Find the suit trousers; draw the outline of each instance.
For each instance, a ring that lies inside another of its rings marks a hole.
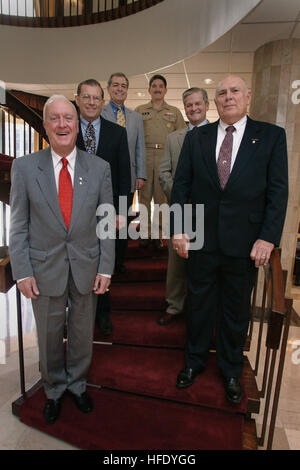
[[[67,389],[78,396],[86,390],[86,379],[92,356],[95,313],[97,296],[93,292],[83,295],[78,292],[70,272],[68,283],[63,295],[58,297],[51,297],[39,295],[37,299],[32,301],[33,310],[36,322],[40,360],[40,370],[46,396],[51,399],[58,399]],[[65,355],[64,337],[65,325],[67,326],[66,360]],[[70,300],[72,308],[66,312],[67,301]]]
[[[143,187],[139,192],[139,204],[143,204],[147,209],[147,218],[141,211],[140,218],[140,232],[141,238],[151,238],[151,202],[153,198],[155,204],[162,204],[168,202],[159,182],[158,173],[160,163],[163,153],[163,149],[149,149],[148,147],[146,157],[146,163],[147,179]],[[157,232],[156,238],[162,238],[162,219],[160,213],[158,226],[154,224],[152,230]]]
[[[229,377],[240,378],[243,367],[243,350],[246,339],[251,312],[250,301],[257,271],[252,260],[248,258],[238,258],[227,256],[218,251],[214,252],[190,251],[187,263],[188,291],[187,337],[186,350],[186,366],[200,370],[206,365],[215,328],[216,332],[216,349],[218,364],[223,375]]]
[[[165,312],[172,314],[178,314],[184,311],[186,296],[187,285],[185,260],[176,253],[173,249],[172,242],[169,238],[168,243],[168,263],[166,285],[166,299],[168,306]]]

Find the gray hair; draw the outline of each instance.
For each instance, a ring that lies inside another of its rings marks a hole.
[[[205,103],[209,103],[208,95],[206,90],[202,88],[197,87],[193,87],[188,89],[182,94],[182,99],[184,104],[186,98],[192,94],[201,92]]]
[[[249,91],[248,87],[244,79],[241,77],[237,75],[231,74],[229,74],[220,81],[217,85],[215,92],[215,99],[216,99],[218,91],[220,88],[221,83],[227,78],[230,77],[236,77],[240,79],[243,83],[245,87],[245,94],[248,95]]]
[[[77,113],[76,108],[72,102],[63,95],[52,95],[46,102],[43,109],[43,118],[44,122],[46,118],[46,113],[48,106],[57,100],[63,100],[67,102],[74,108],[76,114],[77,116]]]

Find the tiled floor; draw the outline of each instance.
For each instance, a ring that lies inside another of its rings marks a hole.
[[[11,413],[11,403],[20,396],[20,387],[18,353],[16,310],[14,288],[6,295],[0,293],[0,310],[1,314],[0,333],[0,449],[5,450],[66,450],[73,449],[73,447],[23,424]],[[278,411],[273,446],[273,450],[300,450],[300,327],[291,326],[290,331]],[[25,373],[27,389],[39,379],[38,362],[38,352],[36,343],[35,326],[30,303],[22,298],[23,316],[23,325],[26,373]],[[294,302],[294,308],[300,317],[300,299]],[[257,418],[257,427],[260,434],[262,418],[260,414]],[[257,335],[258,324],[255,322],[253,337],[255,342]],[[252,365],[254,360],[254,352],[249,353],[249,358]]]

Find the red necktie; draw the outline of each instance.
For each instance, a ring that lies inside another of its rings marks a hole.
[[[71,219],[72,205],[73,189],[71,177],[67,167],[69,161],[65,158],[61,158],[62,165],[63,165],[59,175],[59,188],[58,192],[59,202],[61,210],[67,229],[69,229],[70,221]]]
[[[231,166],[232,149],[233,141],[233,135],[232,135],[235,130],[235,126],[228,126],[226,129],[226,135],[222,143],[219,153],[217,164],[220,183],[223,190],[226,185],[229,178]]]

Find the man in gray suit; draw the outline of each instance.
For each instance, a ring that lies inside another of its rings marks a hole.
[[[50,144],[49,148],[15,160],[12,167],[10,243],[10,256],[14,279],[18,281],[18,288],[27,298],[31,298],[36,322],[40,359],[40,370],[47,400],[43,413],[47,423],[53,423],[59,417],[63,394],[67,390],[71,393],[78,408],[85,413],[91,412],[93,408],[92,400],[86,391],[86,379],[92,355],[93,333],[97,294],[104,294],[109,286],[114,264],[114,240],[109,238],[99,240],[96,233],[97,221],[96,213],[98,206],[104,203],[113,205],[110,165],[105,161],[80,150],[75,145],[78,129],[77,109],[64,96],[55,95],[46,102],[44,109],[44,125]],[[72,310],[67,317],[67,327],[68,335],[66,361],[65,362],[63,340],[68,298],[72,303]]]
[[[110,102],[104,106],[101,115],[108,120],[116,123],[126,128],[129,148],[131,169],[131,191],[128,202],[128,209],[132,204],[135,190],[140,190],[144,185],[146,177],[146,157],[143,122],[142,118],[140,114],[128,108],[124,105],[128,93],[129,81],[125,74],[120,72],[116,72],[109,77],[107,89],[110,97]],[[127,249],[128,239],[119,239],[116,249],[116,272],[125,272],[124,261]]]
[[[209,102],[207,93],[205,89],[194,87],[185,91],[182,96],[186,116],[189,121],[188,127],[172,132],[167,138],[164,152],[159,169],[159,180],[162,188],[167,197],[169,203],[170,201],[171,191],[179,157],[186,134],[195,127],[199,127],[207,124],[206,114],[209,108]],[[176,252],[173,250],[171,240],[168,240],[168,247],[169,251],[168,264],[166,287],[166,300],[168,304],[166,312],[159,318],[158,323],[161,325],[166,325],[170,323],[174,320],[175,316],[183,312],[184,308],[186,289],[186,280],[184,259],[178,256]]]

